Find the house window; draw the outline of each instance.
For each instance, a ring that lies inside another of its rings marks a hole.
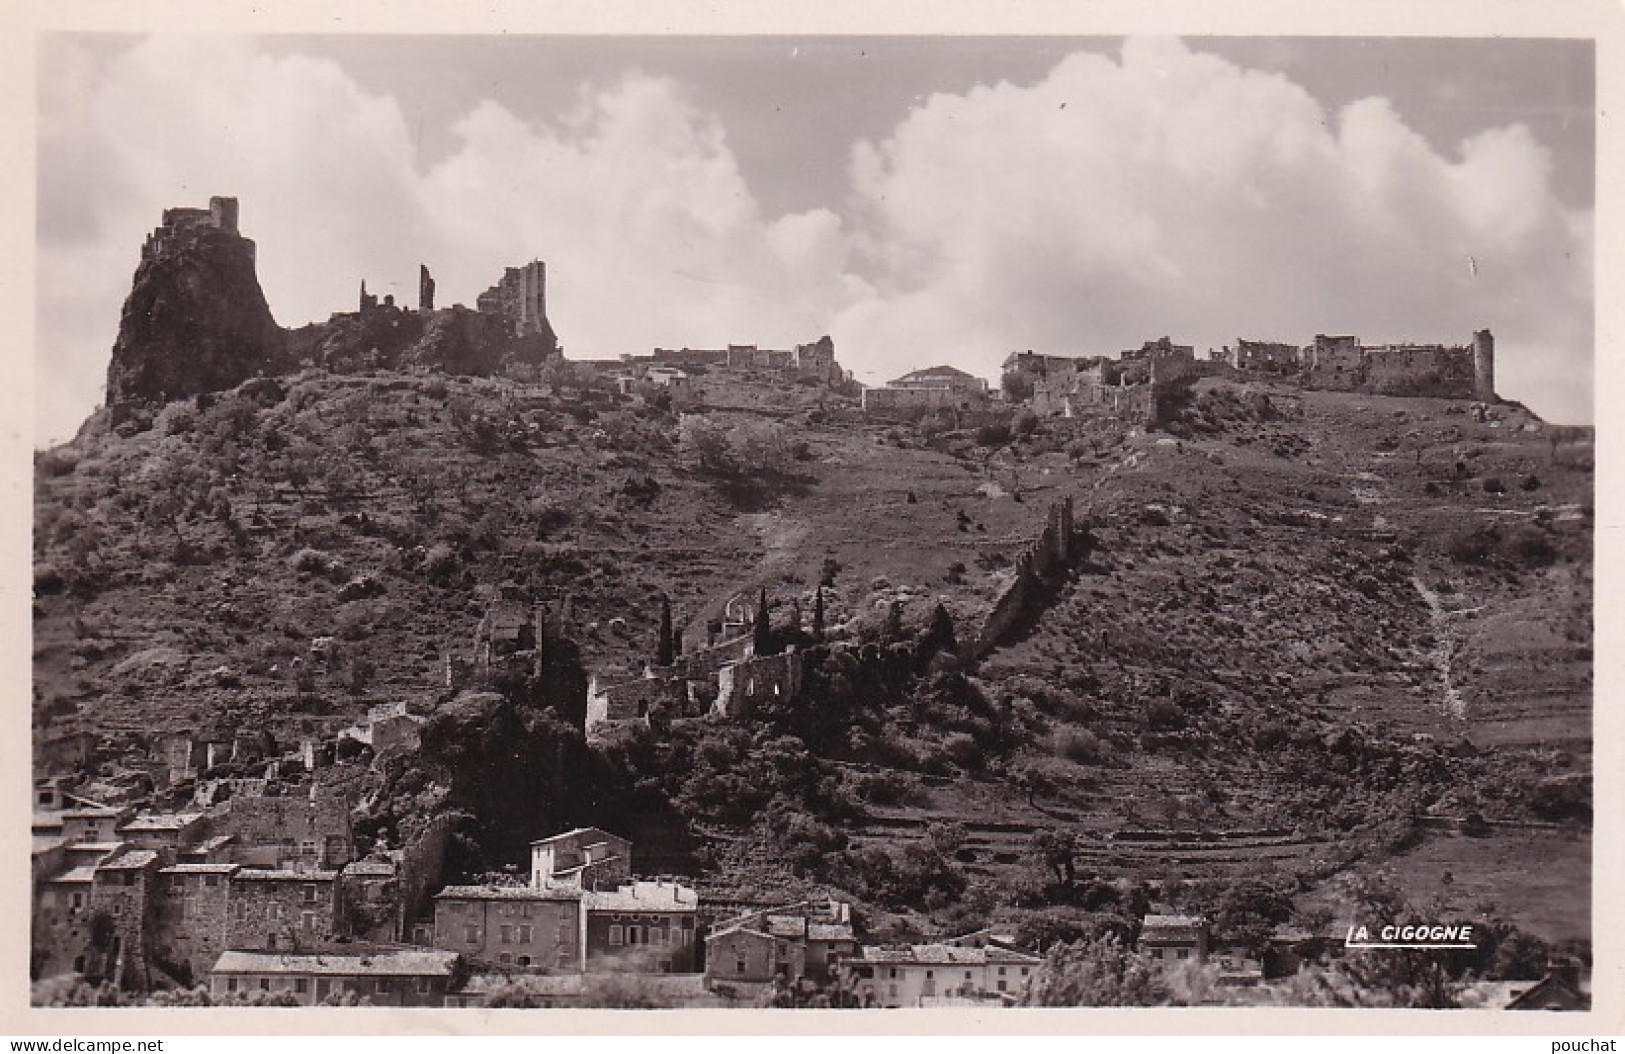
[[[744,959],[741,958],[736,961],[736,974],[744,974],[746,970],[746,963]]]
[[[313,884],[308,884],[303,887],[303,899],[305,903],[314,903],[318,900],[317,887]]]
[[[1189,957],[1189,949],[1181,948],[1177,950],[1177,959],[1184,960]]]
[[[72,909],[76,911],[82,909],[84,902],[84,894],[81,892],[73,892],[70,899]]]
[[[888,978],[895,979],[897,976],[897,972],[896,968],[889,968],[888,973]]]
[[[261,991],[270,991],[270,978],[261,978],[259,981],[259,987]]]
[[[219,886],[220,876],[216,874],[209,874],[204,877],[204,883],[207,888],[216,888]]]
[[[465,925],[464,930],[466,943],[473,944],[479,943],[479,935],[478,926],[472,923]]]
[[[1029,967],[1021,967],[1020,972],[1023,977],[1027,976],[1029,972]]]
[[[517,942],[524,944],[529,944],[533,939],[533,927],[528,924],[520,924],[517,928]]]
[[[390,991],[389,979],[385,978],[380,978],[375,981],[374,990],[376,994],[386,994]]]
[[[1002,977],[1006,974],[1006,967],[1000,966],[997,970],[998,975]]]
[[[304,994],[308,991],[309,983],[308,978],[301,977],[295,979],[294,986],[295,993]]]
[[[226,990],[229,992],[236,992],[238,988],[238,982],[236,978],[228,978],[226,984]]]
[[[272,902],[269,906],[269,916],[273,921],[282,919],[283,905],[279,902]]]
[[[267,950],[277,950],[277,934],[273,933],[269,933],[267,936]]]
[[[1007,988],[1007,982],[1001,979],[997,981],[997,990],[1000,992],[1005,992]]]
[[[508,925],[504,924],[499,927],[499,939],[501,944],[512,944],[512,927]]]
[[[529,918],[531,915],[531,905],[528,903],[521,903],[518,907],[518,913],[521,918]]]
[[[611,946],[619,946],[625,943],[622,926],[617,924],[611,924],[608,929],[608,941]]]
[[[504,965],[511,965],[513,960],[512,954],[504,952],[504,953],[499,954],[498,959],[499,964]]]
[[[312,911],[306,911],[302,913],[301,919],[302,929],[307,933],[313,932],[315,928],[316,917],[316,913]]]
[[[532,958],[527,955],[521,955],[517,957],[517,964],[522,967],[527,967],[532,965]]]
[[[417,992],[420,994],[430,994],[432,990],[431,979],[425,976],[417,978]]]
[[[627,945],[635,945],[641,942],[647,943],[644,940],[641,927],[636,925],[628,925],[626,928],[626,941]]]
[[[934,970],[925,970],[925,977],[928,979],[932,979],[934,976]]]

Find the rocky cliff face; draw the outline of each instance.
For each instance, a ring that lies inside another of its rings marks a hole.
[[[272,374],[280,368],[284,336],[273,318],[257,278],[254,243],[229,230],[200,226],[166,239],[160,248],[145,253],[124,306],[108,375],[108,404],[112,406],[168,401],[204,392],[228,389],[260,373]]]

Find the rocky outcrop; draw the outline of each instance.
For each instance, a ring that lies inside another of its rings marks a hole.
[[[391,295],[380,301],[362,283],[358,311],[333,314],[328,320],[285,331],[275,323],[256,275],[254,242],[238,234],[236,199],[215,197],[207,209],[171,208],[146,243],[123,314],[108,373],[108,402],[113,422],[141,417],[131,409],[233,388],[248,379],[314,367],[341,374],[374,370],[423,369],[457,375],[491,375],[517,364],[539,365],[562,354],[545,312],[545,265],[538,261],[506,271],[504,279],[480,297],[481,309],[434,310],[435,283],[427,268],[420,266],[418,311],[396,306]]]
[[[126,299],[108,373],[107,400],[111,407],[160,402],[229,388],[259,374],[277,372],[282,365],[283,333],[274,320],[256,275],[254,243],[236,233],[234,207],[227,227],[205,219],[183,222],[203,210],[171,210],[148,244]]]

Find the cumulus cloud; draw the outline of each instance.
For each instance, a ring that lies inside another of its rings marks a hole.
[[[242,199],[244,232],[258,241],[261,280],[278,321],[295,325],[352,307],[357,280],[412,301],[419,260],[435,270],[442,303],[469,302],[509,264],[547,259],[550,311],[566,348],[576,358],[744,340],[777,346],[832,333],[843,361],[874,381],[938,361],[993,375],[1009,350],[1106,353],[1161,335],[1214,348],[1237,337],[1306,341],[1316,332],[1355,332],[1370,340],[1464,340],[1481,325],[1497,332],[1501,390],[1559,419],[1590,419],[1592,214],[1565,208],[1551,189],[1551,156],[1522,126],[1489,129],[1441,154],[1379,97],[1330,112],[1298,85],[1165,40],[1129,40],[1118,57],[1076,53],[1029,86],[1005,83],[926,98],[881,141],[854,144],[845,199],[792,216],[766,214],[729,146],[726,127],[670,80],[629,71],[582,89],[571,113],[550,123],[483,101],[460,115],[445,156],[428,163],[396,98],[363,87],[331,60],[265,54],[250,41],[175,34],[143,40],[107,61],[74,37],[49,39],[41,56],[38,438],[64,438],[96,401],[139,245],[164,208],[227,192]]]
[[[488,101],[458,119],[452,153],[430,167],[423,163],[397,101],[359,87],[334,61],[265,55],[248,40],[162,35],[142,41],[102,68],[71,38],[53,40],[43,61],[56,71],[41,105],[40,361],[37,434],[41,440],[66,437],[98,399],[122,301],[144,236],[167,206],[204,203],[211,193],[239,196],[244,234],[257,239],[260,279],[278,322],[291,326],[353,308],[357,281],[415,302],[417,264],[426,261],[437,276],[439,302],[471,301],[508,266],[539,257],[548,261],[550,312],[568,350],[576,356],[609,355],[661,345],[717,346],[738,339],[782,346],[826,333],[832,307],[866,288],[846,274],[847,237],[832,211],[765,217],[742,177],[718,120],[687,103],[675,82],[634,73],[582,92],[576,112],[555,126],[533,124]]]
[[[1410,128],[1385,99],[1369,97],[1330,114],[1303,89],[1280,76],[1249,71],[1171,40],[1130,40],[1118,58],[1074,54],[1033,86],[1000,85],[929,99],[883,142],[856,148],[851,173],[861,206],[861,234],[877,274],[875,293],[850,305],[832,326],[846,355],[865,358],[879,375],[939,358],[992,375],[1004,353],[1025,348],[1074,353],[1108,353],[1163,334],[1215,348],[1238,337],[1306,342],[1315,332],[1353,332],[1369,340],[1465,341],[1480,326],[1497,332],[1500,389],[1562,419],[1589,419],[1592,330],[1590,215],[1564,208],[1550,186],[1551,157],[1521,125],[1485,131],[1446,157]]]

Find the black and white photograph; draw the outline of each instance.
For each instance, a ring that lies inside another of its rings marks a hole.
[[[1594,714],[1599,50],[1596,32],[1248,32],[883,29],[700,31],[652,20],[623,32],[551,32],[534,11],[514,29],[182,24],[45,27],[33,36],[32,333],[25,445],[32,488],[28,653],[31,846],[25,1002],[116,1018],[135,1008],[193,1008],[204,1025],[274,1008],[416,1008],[454,1022],[483,1008],[750,1010],[792,1030],[801,1011],[846,1010],[838,1027],[863,1032],[899,1009],[970,1010],[998,1030],[1049,1007],[1587,1012],[1594,998]]]

